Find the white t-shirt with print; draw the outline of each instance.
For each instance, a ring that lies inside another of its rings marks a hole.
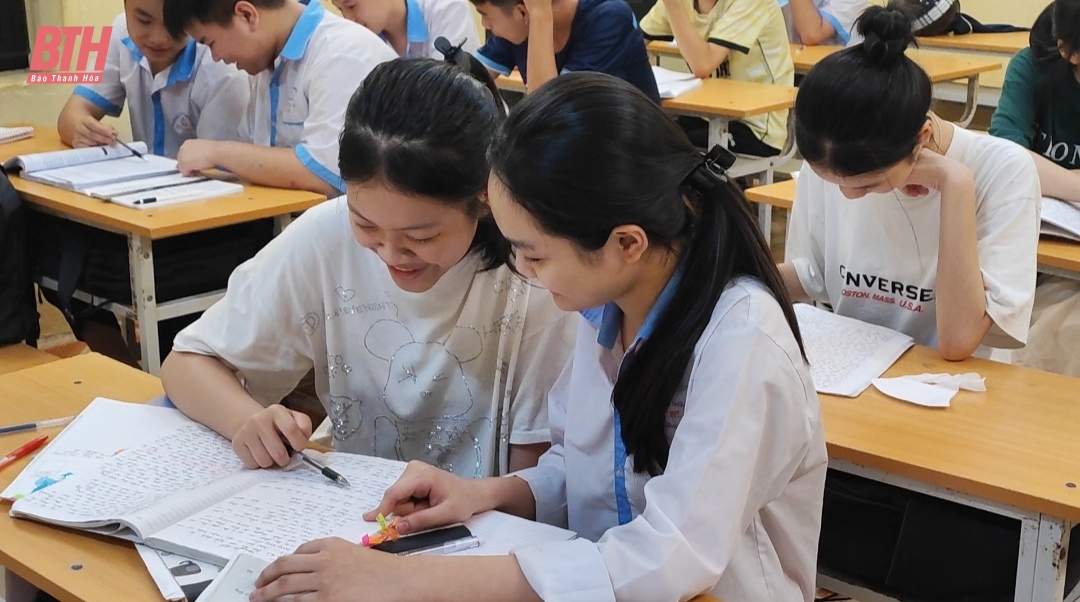
[[[545,396],[571,354],[578,317],[556,309],[549,292],[526,283],[504,267],[482,273],[479,254],[469,254],[425,293],[410,293],[397,288],[379,256],[358,244],[350,228],[346,197],[338,197],[309,210],[231,276],[225,297],[177,336],[173,350],[218,356],[238,372],[252,396],[266,405],[280,401],[314,365],[317,392],[331,419],[334,449],[402,460],[422,460],[469,478],[505,473],[507,445],[549,442]]]
[[[848,200],[835,184],[827,183],[807,166],[799,175],[796,196],[789,223],[786,257],[794,266],[804,290],[815,301],[829,304],[836,313],[905,332],[922,345],[937,347],[936,299],[941,195],[937,190],[922,198],[911,198],[898,191]],[[971,168],[975,178],[977,251],[986,295],[986,310],[994,323],[982,344],[1007,349],[1022,347],[1026,342],[1035,290],[1041,190],[1036,168],[1027,151],[1012,142],[957,129],[946,155]]]

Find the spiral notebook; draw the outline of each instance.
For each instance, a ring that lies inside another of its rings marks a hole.
[[[4,127],[0,126],[0,144],[12,142],[32,137],[34,132],[33,127],[28,126],[22,127]]]

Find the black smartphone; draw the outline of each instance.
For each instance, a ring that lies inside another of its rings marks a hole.
[[[371,546],[373,549],[394,554],[414,554],[437,548],[448,543],[473,537],[471,531],[463,525],[456,525],[402,537],[396,540],[385,542]]]

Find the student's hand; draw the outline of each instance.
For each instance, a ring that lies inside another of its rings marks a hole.
[[[944,194],[950,186],[969,180],[973,182],[974,176],[969,168],[954,159],[923,148],[917,158],[912,172],[900,187],[905,194],[911,197],[919,197],[926,196],[932,190],[940,191]]]
[[[98,146],[107,146],[113,144],[117,134],[116,130],[112,126],[102,123],[92,115],[84,115],[77,124],[74,130],[74,137],[71,144],[75,148]]]
[[[257,588],[249,597],[250,602],[270,602],[283,596],[303,594],[300,599],[321,602],[359,602],[367,600],[389,602],[403,598],[402,585],[417,576],[408,574],[405,560],[395,555],[368,549],[339,538],[326,538],[305,543],[292,554],[275,560],[261,574],[255,582]]]
[[[202,171],[218,168],[223,162],[218,159],[217,154],[220,145],[218,141],[195,139],[189,139],[182,144],[177,155],[177,168],[184,175],[194,175]]]
[[[286,439],[295,451],[305,449],[312,432],[311,420],[306,414],[288,409],[278,404],[274,404],[254,414],[237,432],[232,439],[233,449],[246,466],[250,469],[289,465],[291,458],[282,440]]]
[[[412,461],[400,478],[386,491],[378,508],[363,514],[364,520],[374,521],[380,513],[387,517],[392,513],[403,517],[398,524],[398,531],[403,534],[421,531],[464,521],[485,508],[477,488],[482,480],[465,479],[422,462]]]

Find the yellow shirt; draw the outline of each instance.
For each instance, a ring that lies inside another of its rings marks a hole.
[[[694,0],[680,0],[698,32],[710,42],[730,49],[728,60],[721,67],[721,73],[733,79],[790,86],[794,86],[794,66],[791,56],[786,27],[782,11],[776,0],[719,0],[708,14],[701,14],[696,10]],[[787,110],[748,118],[743,120],[764,143],[781,150],[786,140]],[[674,40],[673,34],[663,0],[659,0],[641,21],[640,28],[646,38]]]

